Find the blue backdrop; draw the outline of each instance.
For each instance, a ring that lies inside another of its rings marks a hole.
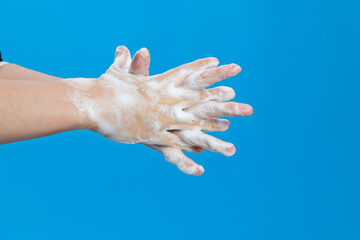
[[[254,107],[253,117],[231,119],[231,126],[228,132],[213,134],[236,144],[237,153],[230,158],[209,152],[188,155],[205,167],[205,175],[198,177],[185,175],[164,160],[161,154],[143,146],[118,144],[88,131],[75,131],[38,139],[0,146],[0,239],[157,239],[318,239],[360,239],[360,148],[359,45],[360,39],[359,2],[354,0],[334,1],[307,0],[299,1],[261,0],[223,1],[107,1],[20,1],[13,0],[1,2],[0,45],[5,60],[36,70],[63,77],[96,77],[103,73],[112,62],[116,45],[127,45],[133,54],[141,47],[148,47],[152,55],[151,73],[155,74],[196,59],[211,56],[219,58],[221,64],[237,63],[243,67],[242,73],[221,83],[232,87],[237,91],[236,101],[248,103]]]

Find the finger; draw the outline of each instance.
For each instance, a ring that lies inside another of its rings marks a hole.
[[[221,132],[225,131],[229,129],[230,123],[227,119],[210,119],[208,120],[204,120],[200,121],[200,126],[201,130],[209,132],[217,131],[215,132]]]
[[[175,165],[183,172],[190,175],[194,175],[198,176],[204,173],[204,168],[200,165],[197,164],[192,160],[186,156],[184,154],[180,149],[169,147],[160,147],[159,150],[164,156],[167,161]]]
[[[180,115],[179,113],[176,119],[176,120],[167,127],[166,130],[170,131],[175,130],[186,130],[199,129],[203,131],[210,132],[216,131],[217,132],[221,132],[225,131],[229,129],[230,124],[229,120],[225,119],[207,119],[205,120],[198,117],[193,114],[186,111],[182,111]]]
[[[221,140],[210,135],[204,133],[200,131],[186,130],[182,131],[178,131],[173,134],[175,134],[183,141],[191,145],[196,145],[209,150],[213,152],[218,152],[226,156],[230,156],[234,155],[236,150],[234,145],[231,143],[225,142]]]
[[[129,69],[131,61],[131,56],[129,51],[127,47],[123,46],[118,46],[116,50],[114,64],[117,68],[127,70]]]
[[[219,102],[212,101],[208,102],[204,102],[197,105],[183,110],[192,113],[196,116],[200,118],[206,118],[223,117],[230,116],[228,117],[237,116],[250,116],[253,112],[253,110],[251,106],[247,104],[238,103],[234,102]]]
[[[143,75],[148,76],[149,74],[150,58],[150,54],[147,48],[142,48],[135,54],[131,63],[129,72],[138,75]]]
[[[174,134],[170,131],[164,131],[160,136],[162,143],[159,144],[161,145],[165,145],[171,147],[176,147],[180,149],[185,151],[190,152],[200,153],[204,151],[201,147],[195,146],[190,145],[182,141],[178,136]]]
[[[216,67],[219,63],[218,59],[211,57],[207,57],[209,58],[200,59],[193,62],[182,65],[176,68],[170,70],[160,75],[162,79],[166,79],[171,76],[176,75],[176,78],[175,77],[173,78],[178,80],[176,83],[177,84],[183,81],[184,79],[185,78],[189,76],[193,73],[200,70]]]
[[[191,174],[199,176],[200,175],[204,173],[204,170],[202,166],[197,164],[193,161],[184,155],[179,149],[168,147],[156,145],[142,144],[144,145],[159,152],[163,154],[166,160],[175,165],[182,171],[187,174]]]
[[[209,58],[205,58],[194,61],[190,63],[185,64],[179,67],[179,68],[183,68],[188,69],[194,72],[201,70],[218,66],[219,62],[217,58],[211,57],[207,57]]]
[[[161,147],[165,147],[162,145],[154,144],[150,144],[140,143],[143,145],[155,150],[159,151],[160,146]],[[193,151],[192,149],[192,151],[188,151],[188,152],[201,153],[205,151],[205,149],[199,146],[192,146]]]
[[[226,79],[232,77],[236,75],[241,71],[241,67],[239,65],[233,64],[229,64],[231,65],[224,65],[216,68],[206,69],[196,73],[190,76],[182,82],[179,86],[189,89],[196,90],[200,90],[213,84],[221,80]]]
[[[221,87],[217,87],[210,89],[205,89],[200,92],[200,97],[202,101],[228,101],[234,98],[235,96],[235,92],[232,88],[224,86],[219,86]]]

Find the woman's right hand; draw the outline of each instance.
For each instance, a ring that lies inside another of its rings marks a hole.
[[[196,104],[185,110],[191,112],[197,116],[204,119],[208,119],[216,117],[233,116],[250,116],[253,111],[250,105],[233,102],[225,102],[235,98],[235,91],[232,89],[224,86],[206,90],[202,89],[211,83],[214,83],[223,79],[231,77],[238,73],[237,69],[233,70],[233,65],[226,65],[209,70],[204,70],[186,81],[183,81],[189,86],[193,86],[197,89],[201,89],[202,93],[205,94],[211,93],[202,103]],[[195,131],[190,132],[187,130],[178,130],[172,132],[185,142],[193,146],[190,152],[202,152],[206,149],[215,152],[219,152],[229,157],[229,153],[224,153],[212,144],[213,140],[221,145],[222,141],[209,135]],[[162,153],[168,161],[173,163],[179,167],[185,173],[190,174],[201,175],[203,172],[203,168],[184,155],[181,149],[162,146],[146,145]],[[137,75],[149,76],[150,54],[146,48],[142,48],[135,54],[128,70],[129,71]],[[124,51],[128,51],[126,47],[123,47]],[[194,79],[198,81],[196,85]],[[193,135],[194,137],[187,137]]]

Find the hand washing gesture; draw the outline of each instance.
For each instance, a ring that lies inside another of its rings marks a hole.
[[[234,76],[240,72],[241,68],[237,65],[233,64],[217,67],[219,61],[215,58],[207,58],[183,65],[158,75],[148,76],[148,69],[150,62],[150,55],[146,49],[142,49],[135,54],[133,61],[127,48],[122,46],[117,48],[114,62],[106,72],[98,79],[68,79],[64,81],[72,86],[71,98],[84,122],[86,127],[114,141],[125,143],[140,143],[157,150],[163,154],[168,161],[176,165],[179,169],[188,174],[201,175],[205,170],[183,154],[182,150],[192,152],[201,152],[206,149],[229,156],[235,154],[235,147],[231,144],[204,133],[211,131],[226,131],[230,125],[228,120],[214,118],[225,116],[248,116],[252,114],[252,109],[249,105],[231,102],[224,102],[232,99],[235,95],[234,90],[228,87],[205,88],[223,79]]]

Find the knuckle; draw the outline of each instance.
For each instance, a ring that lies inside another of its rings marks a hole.
[[[210,123],[210,127],[211,129],[215,129],[216,130],[220,128],[220,125],[218,120],[211,120],[209,121]]]
[[[201,99],[205,99],[213,95],[216,95],[214,94],[220,90],[202,90],[200,94],[201,94]]]
[[[228,106],[228,110],[229,110],[233,113],[237,113],[238,112],[238,108],[239,108],[237,103],[232,102],[227,104]]]

